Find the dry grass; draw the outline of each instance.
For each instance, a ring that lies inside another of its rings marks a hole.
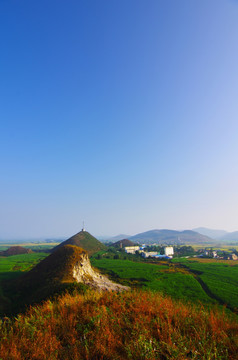
[[[196,261],[202,263],[210,263],[223,264],[232,265],[230,266],[238,265],[238,260],[228,260],[218,259],[202,258],[191,258],[188,260]]]
[[[206,360],[219,359],[235,359],[238,351],[238,324],[235,320],[227,318],[224,313],[215,310],[209,312],[202,307],[187,305],[155,293],[139,291],[121,294],[109,293],[101,294],[91,291],[83,295],[77,294],[73,296],[66,294],[54,302],[46,301],[43,305],[35,307],[29,309],[26,315],[20,315],[14,320],[6,319],[2,323],[0,329],[0,359],[5,360],[17,360],[30,359],[34,360],[79,359],[97,360],[102,359],[108,360],[143,359],[169,359],[173,360],[194,359]]]

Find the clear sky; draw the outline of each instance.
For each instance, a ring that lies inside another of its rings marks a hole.
[[[133,234],[155,228],[186,229],[202,226],[238,231],[238,0],[58,0],[22,1],[0,0],[0,238],[17,238],[70,236],[80,230],[84,219],[88,231],[95,235]]]

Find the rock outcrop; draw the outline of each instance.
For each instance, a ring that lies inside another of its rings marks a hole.
[[[109,291],[122,292],[130,289],[131,288],[110,281],[108,278],[92,268],[87,252],[83,249],[77,246],[70,245],[66,245],[61,247],[47,257],[30,270],[15,280],[9,281],[4,285],[7,292],[15,292],[14,301],[9,306],[9,312],[13,313],[17,313],[24,310],[27,306],[35,304],[54,296],[61,294],[65,291],[85,291],[85,286],[80,286],[84,284],[98,291]]]
[[[110,280],[105,276],[99,273],[92,269],[89,259],[87,254],[82,254],[81,259],[75,263],[73,267],[72,272],[73,277],[77,282],[86,284],[95,289],[101,291],[116,291],[118,292],[122,291],[129,290],[129,287],[123,286],[119,284],[115,283]]]

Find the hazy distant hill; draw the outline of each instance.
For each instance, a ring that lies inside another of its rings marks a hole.
[[[232,241],[237,242],[238,240],[238,231],[234,231],[236,232],[229,232],[219,238],[219,240],[224,241]]]
[[[57,250],[61,247],[65,245],[72,245],[77,246],[87,251],[89,255],[90,256],[97,252],[101,250],[105,250],[106,248],[107,247],[89,233],[86,231],[80,231],[80,232],[74,235],[68,239],[64,241],[52,249],[51,252],[53,252]]]
[[[201,234],[209,237],[215,239],[219,239],[227,234],[228,234],[228,232],[224,230],[211,229],[203,227],[198,227],[200,228],[196,228],[192,230]]]
[[[217,240],[222,241],[232,241],[237,242],[238,240],[238,231],[232,232],[228,232],[224,230],[219,230],[206,228],[200,227],[192,230],[195,231],[199,232],[199,233],[210,237]]]
[[[111,237],[108,239],[112,242],[114,242],[125,239],[129,239],[131,236],[132,235],[120,234],[113,237]]]
[[[129,240],[136,242],[148,244],[150,243],[167,244],[178,244],[195,243],[193,244],[200,243],[204,243],[204,244],[213,242],[214,240],[206,236],[194,231],[189,230],[181,231],[164,229],[160,230],[153,230],[141,233],[136,235],[129,238]]]

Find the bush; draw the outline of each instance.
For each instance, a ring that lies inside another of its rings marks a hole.
[[[49,300],[42,305],[29,309],[26,315],[20,315],[13,320],[5,319],[0,323],[0,360],[21,360],[26,359],[39,360],[78,359],[99,360],[124,360],[128,359],[139,360],[150,360],[213,359],[235,359],[238,351],[237,337],[238,329],[238,324],[235,319],[227,318],[224,313],[217,311],[207,311],[202,307],[187,305],[155,293],[142,291],[122,293],[106,293],[100,294],[89,290],[85,295],[79,294],[73,296],[66,294],[53,302]]]

